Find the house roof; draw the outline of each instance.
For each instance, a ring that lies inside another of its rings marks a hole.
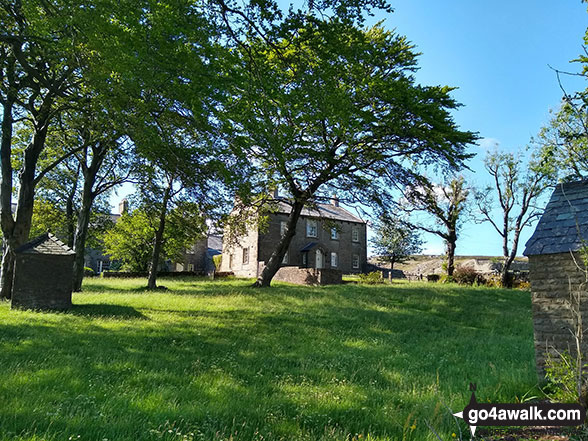
[[[215,255],[222,254],[222,236],[214,235],[209,235],[207,239],[207,251],[209,255]]]
[[[316,209],[307,207],[304,207],[301,213],[301,216],[321,218],[352,222],[365,224],[367,222],[354,215],[342,207],[331,204],[316,204]],[[278,201],[277,206],[277,212],[287,214],[291,212],[291,206],[283,201]]]
[[[523,254],[527,256],[545,254],[567,253],[571,251],[576,251],[581,247],[584,240],[588,240],[588,180],[566,183],[557,185],[533,234],[526,244],[526,248]]]
[[[21,254],[25,253],[28,254],[61,255],[71,255],[75,254],[74,251],[52,234],[50,233],[45,233],[16,249],[14,253]]]

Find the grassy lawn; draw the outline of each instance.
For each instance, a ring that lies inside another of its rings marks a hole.
[[[379,286],[350,285],[310,288],[279,284],[268,290],[249,288],[249,281],[162,280],[170,291],[148,293],[141,290],[145,280],[86,280],[83,293],[74,296],[75,309],[64,314],[9,310],[7,303],[0,303],[0,440],[311,440],[435,440],[424,421],[428,421],[447,440],[458,430],[445,406],[461,411],[469,399],[468,383],[478,383],[477,399],[511,403],[533,390],[536,382],[529,292],[416,283]]]

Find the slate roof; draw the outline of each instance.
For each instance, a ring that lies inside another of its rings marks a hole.
[[[332,204],[317,204],[317,209],[312,209],[305,206],[301,212],[301,216],[321,218],[360,223],[365,223],[367,222],[351,213],[342,207],[338,207]],[[291,206],[284,202],[280,201],[276,204],[278,205],[277,212],[288,214],[291,212]]]
[[[221,236],[213,235],[209,235],[207,239],[207,253],[212,256],[220,254],[222,254],[222,238]]]
[[[61,255],[71,255],[75,254],[74,251],[52,234],[50,233],[45,233],[16,249],[14,253],[21,254],[23,253],[28,254]]]
[[[578,250],[581,246],[582,242],[581,238],[588,241],[588,180],[566,183],[557,185],[533,234],[526,244],[526,248],[523,254],[527,256],[534,255],[564,253]]]

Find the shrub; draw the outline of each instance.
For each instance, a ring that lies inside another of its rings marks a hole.
[[[88,267],[84,267],[84,276],[87,277],[95,276],[95,272],[92,268]]]
[[[215,268],[216,271],[219,271],[221,266],[222,260],[222,254],[217,254],[219,255],[214,255],[212,259],[213,259],[213,261]]]
[[[477,272],[474,268],[467,266],[458,266],[453,273],[453,277],[456,283],[465,285],[482,284],[485,282],[481,274]]]
[[[582,391],[582,395],[585,395],[586,383],[586,379],[584,375],[578,376],[577,367],[577,360],[567,351],[559,353],[559,357],[554,356],[552,353],[548,352],[545,364],[545,377],[547,384],[543,391],[553,401],[566,403],[585,402],[585,397],[579,396],[578,383],[580,381],[580,388]]]
[[[360,283],[369,284],[375,284],[384,283],[384,280],[382,276],[382,273],[377,271],[376,271],[365,274],[359,274],[359,277]]]
[[[455,281],[453,277],[446,274],[442,274],[444,275],[438,275],[436,280],[433,281],[437,281],[440,283],[454,283]]]

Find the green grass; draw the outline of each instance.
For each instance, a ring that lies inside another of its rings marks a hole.
[[[143,292],[144,280],[90,279],[73,299],[76,306],[67,314],[9,310],[8,304],[0,302],[0,440],[308,440],[435,440],[425,423],[425,419],[447,440],[457,429],[445,405],[461,411],[469,399],[468,383],[478,383],[478,400],[514,402],[536,386],[529,292],[416,283],[372,286],[348,285],[310,288],[279,284],[269,290],[249,288],[249,281],[162,280],[170,291]]]

